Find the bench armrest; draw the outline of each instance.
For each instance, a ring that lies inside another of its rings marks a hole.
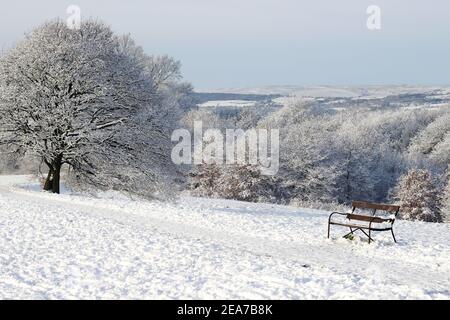
[[[331,221],[332,216],[336,214],[338,215],[347,216],[348,214],[349,213],[336,212],[332,212],[329,216],[328,222],[332,222]]]
[[[351,213],[333,212],[329,215],[328,223],[329,222],[330,223],[331,222],[331,218],[335,215],[345,216],[347,219],[351,220],[355,220],[367,222],[371,225],[373,223],[381,223],[388,222],[392,224],[394,223],[395,219],[396,218],[385,218],[373,216],[361,215]]]

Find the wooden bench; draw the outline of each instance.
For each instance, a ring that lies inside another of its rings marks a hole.
[[[359,201],[352,201],[352,210],[348,213],[334,212],[330,214],[328,221],[328,239],[330,236],[330,225],[337,225],[350,228],[350,232],[345,235],[344,237],[351,235],[358,230],[368,237],[368,242],[374,241],[371,236],[371,232],[376,231],[390,231],[395,242],[397,242],[393,230],[393,226],[396,217],[401,207],[396,205],[381,204]],[[360,209],[371,210],[371,215],[355,214],[356,209]],[[342,221],[333,221],[332,217],[336,215],[345,216],[346,220]],[[388,217],[374,216],[379,210],[391,215]]]

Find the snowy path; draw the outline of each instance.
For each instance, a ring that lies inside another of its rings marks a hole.
[[[450,298],[450,229],[449,225],[401,222],[397,227],[400,244],[394,245],[388,235],[380,234],[376,244],[325,239],[327,213],[280,206],[242,203],[231,201],[182,198],[179,204],[164,204],[130,200],[123,197],[99,198],[65,195],[58,196],[11,187],[10,183],[25,182],[23,177],[0,177],[0,298],[7,298],[282,298]],[[335,228],[336,235],[343,231]]]

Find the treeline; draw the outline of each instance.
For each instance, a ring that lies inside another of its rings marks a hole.
[[[365,108],[338,111],[300,100],[294,100],[278,111],[268,114],[246,110],[232,117],[222,117],[209,111],[199,110],[192,111],[185,116],[191,123],[193,119],[201,120],[217,128],[267,128],[280,130],[280,170],[278,175],[269,179],[262,177],[261,188],[254,187],[259,184],[253,181],[250,193],[260,193],[246,197],[255,201],[261,200],[325,208],[341,204],[348,204],[354,199],[381,202],[396,202],[405,204],[402,215],[406,218],[440,222],[450,209],[448,179],[450,159],[450,109],[417,109],[397,108],[390,110],[373,110]],[[204,179],[210,167],[199,166],[191,172],[190,187],[196,194],[223,197],[227,197],[229,193],[221,192],[221,187],[227,184],[228,177],[235,179],[236,172],[232,175],[222,174],[216,183],[209,181],[207,189],[197,177]],[[242,177],[249,176],[244,165],[238,171],[242,172]],[[211,190],[216,185],[217,191]],[[271,187],[266,187],[270,181]],[[272,194],[268,195],[268,189]]]

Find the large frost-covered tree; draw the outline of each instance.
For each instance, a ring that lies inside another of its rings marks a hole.
[[[161,89],[163,84],[178,76],[179,66],[168,58],[156,58],[146,55],[127,37],[118,37],[104,24],[94,21],[84,21],[79,30],[67,28],[63,21],[53,21],[44,24],[33,31],[0,59],[0,142],[11,150],[35,155],[49,168],[44,188],[59,194],[60,174],[63,165],[68,165],[77,177],[104,187],[116,187],[120,185],[129,191],[139,190],[136,185],[142,178],[151,183],[144,189],[149,190],[160,183],[162,166],[171,163],[167,159],[170,142],[161,117],[162,103],[166,100]]]
[[[409,220],[420,220],[430,222],[442,222],[442,218],[440,208],[439,209],[440,203],[439,193],[433,182],[431,175],[428,171],[412,169],[406,174],[400,178],[398,185],[396,188],[396,198],[400,201],[401,209],[401,218]]]

